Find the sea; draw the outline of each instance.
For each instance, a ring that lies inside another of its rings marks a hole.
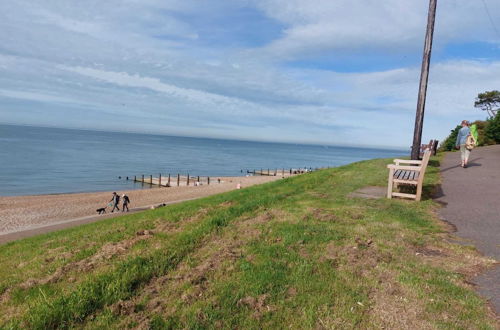
[[[246,141],[115,132],[9,125],[0,124],[0,196],[32,195],[141,189],[149,189],[149,185],[143,185],[125,179],[141,175],[157,177],[161,172],[162,176],[173,175],[209,176],[213,177],[247,175],[247,170],[334,167],[362,160],[377,158],[396,157],[408,154],[407,150],[382,149],[320,145],[256,142]]]

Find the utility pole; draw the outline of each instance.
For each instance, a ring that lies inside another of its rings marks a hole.
[[[414,133],[411,155],[411,159],[415,160],[419,159],[420,148],[422,135],[423,124],[427,87],[431,54],[435,18],[436,10],[437,0],[430,0],[429,4],[427,28],[426,32],[423,55],[420,81],[418,99],[416,113]]]

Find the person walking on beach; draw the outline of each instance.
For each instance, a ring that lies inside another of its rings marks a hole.
[[[469,122],[467,120],[463,120],[461,123],[461,127],[458,133],[456,141],[456,149],[460,149],[461,155],[461,166],[462,168],[466,168],[470,154],[470,149],[468,149],[466,145],[468,136],[471,134],[469,126]]]
[[[115,208],[118,212],[120,210],[119,208],[120,196],[115,192],[113,192],[113,196],[111,200],[109,201],[113,203],[113,208],[111,212],[114,212]]]
[[[130,200],[128,196],[124,194],[122,196],[123,201],[123,205],[122,212],[124,212],[126,208],[127,210],[128,213],[129,211],[128,205],[130,202]]]

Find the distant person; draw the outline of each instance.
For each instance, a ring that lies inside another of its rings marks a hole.
[[[109,201],[113,203],[113,208],[111,212],[113,213],[116,208],[117,211],[121,210],[119,208],[120,196],[115,192],[113,192],[113,196],[111,200]]]
[[[461,127],[458,133],[456,141],[456,149],[460,149],[461,155],[461,166],[462,168],[466,168],[468,163],[468,160],[470,155],[470,151],[471,150],[466,147],[467,139],[471,134],[469,126],[469,122],[467,120],[463,120],[461,123]]]
[[[128,205],[130,202],[130,200],[128,196],[124,194],[122,196],[123,201],[123,205],[122,212],[124,212],[126,208],[127,210],[128,213],[129,211]]]

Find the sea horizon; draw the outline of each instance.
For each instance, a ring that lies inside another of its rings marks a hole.
[[[0,124],[0,158],[4,160],[0,164],[1,196],[8,196],[75,193],[138,189],[147,188],[143,185],[125,180],[126,177],[140,176],[178,174],[196,176],[238,176],[245,175],[247,170],[334,167],[373,158],[399,157],[409,152],[401,149],[377,148],[254,141],[178,136],[132,132],[119,132],[26,125]]]
[[[247,142],[266,143],[271,143],[296,145],[328,147],[337,147],[369,149],[386,150],[391,150],[404,151],[405,147],[403,146],[370,145],[358,144],[335,144],[315,142],[304,142],[282,141],[277,140],[275,141],[268,140],[246,139],[241,138],[219,137],[201,136],[189,135],[171,134],[156,132],[147,132],[124,130],[114,130],[93,128],[73,127],[68,127],[44,125],[40,125],[21,123],[4,123],[0,122],[0,126],[17,126],[22,127],[45,128],[67,130],[110,133],[120,133],[146,135],[172,137],[200,139],[207,139],[229,141]],[[409,146],[407,150],[411,150]]]

